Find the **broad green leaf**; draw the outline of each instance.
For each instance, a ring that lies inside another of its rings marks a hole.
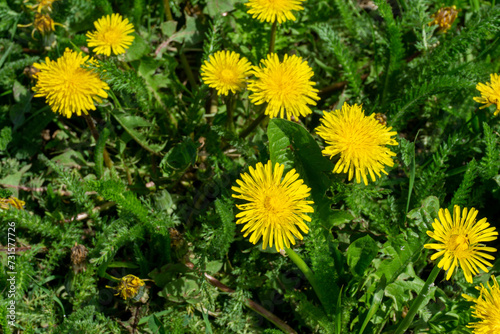
[[[133,61],[138,60],[144,56],[151,52],[150,46],[149,45],[141,36],[135,33],[134,34],[134,40],[132,44],[125,54],[125,59],[129,62]]]
[[[5,185],[3,186],[8,185],[17,186],[19,185],[23,175],[30,169],[32,165],[28,164],[15,173],[7,176],[1,179],[0,180],[0,184]],[[9,190],[12,192],[14,197],[19,197],[19,190],[16,188],[10,188]]]
[[[368,235],[363,237],[356,240],[350,244],[347,250],[347,261],[351,271],[355,275],[362,276],[377,254],[379,250],[376,242]]]
[[[388,257],[379,264],[377,270],[374,274],[378,279],[385,275],[387,279],[388,284],[392,283],[407,267],[411,263],[415,261],[422,252],[423,246],[427,241],[427,238],[422,238],[416,233],[408,229],[407,235],[403,233],[395,237],[391,237],[384,245],[380,252],[385,255],[383,257]]]
[[[149,329],[151,330],[153,334],[166,334],[165,329],[163,325],[159,319],[157,318],[155,314],[154,314],[149,318],[148,325]]]
[[[412,291],[416,295],[418,295],[422,289],[425,282],[418,277],[416,277],[411,280],[405,280],[401,278],[394,282],[388,285],[385,290],[385,295],[390,298],[393,299],[395,308],[398,311],[402,310],[402,308],[408,300],[412,300],[413,296]],[[421,304],[421,307],[424,307],[428,303],[430,299],[434,298],[434,293],[436,290],[436,286],[431,286],[426,294],[424,299]]]

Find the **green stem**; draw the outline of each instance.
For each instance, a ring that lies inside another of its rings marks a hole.
[[[92,135],[97,143],[99,138],[99,134],[94,124],[94,121],[90,114],[83,113],[83,115],[91,132]],[[110,169],[113,167],[113,163],[109,156],[108,152],[107,152],[106,148],[103,148],[103,155],[104,161],[106,166]]]
[[[270,43],[269,50],[269,54],[273,53],[274,51],[276,35],[277,25],[277,21],[274,21],[274,22],[271,29]]]
[[[108,94],[113,100],[115,104],[116,109],[123,109],[122,105],[121,104],[116,96],[112,90],[110,90],[109,89]]]
[[[168,21],[173,21],[173,18],[170,7],[169,0],[165,0],[163,1],[164,5],[164,8],[166,16]]]
[[[411,323],[413,319],[420,307],[423,301],[429,292],[430,286],[435,280],[440,271],[440,269],[436,264],[426,281],[419,294],[413,303],[405,318],[403,320],[399,325],[394,334],[400,334],[404,333]]]
[[[193,89],[196,89],[198,87],[194,76],[192,71],[190,67],[186,57],[182,50],[179,53],[179,58],[180,56],[181,63],[187,76],[188,80],[191,85]]]
[[[322,294],[320,289],[318,287],[316,279],[313,272],[312,271],[298,254],[294,252],[291,248],[286,248],[285,246],[285,250],[288,256],[297,266],[302,272],[305,276],[313,288],[320,301],[323,302],[324,298]]]
[[[261,112],[257,118],[246,128],[240,133],[239,137],[243,139],[244,138],[250,134],[265,118],[266,117],[265,113],[265,109],[264,107],[261,111]]]
[[[234,110],[236,102],[236,99],[233,93],[230,92],[228,96],[225,98],[227,114],[227,120],[226,125],[228,130],[232,132],[233,130],[234,132]]]

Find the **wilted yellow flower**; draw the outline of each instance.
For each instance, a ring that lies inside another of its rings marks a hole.
[[[248,13],[252,15],[252,17],[257,19],[262,22],[264,21],[273,23],[277,20],[279,24],[288,20],[296,20],[295,16],[293,15],[292,10],[298,11],[304,9],[301,5],[304,0],[248,0],[250,1],[244,4],[249,7]]]
[[[434,20],[428,24],[431,25],[437,25],[439,26],[439,30],[443,32],[444,33],[449,29],[450,29],[453,23],[457,17],[459,10],[458,11],[455,5],[452,5],[454,6],[440,8],[437,13],[436,13],[431,16]]]
[[[494,257],[484,252],[497,252],[495,248],[483,246],[483,242],[496,240],[498,234],[495,227],[492,228],[485,217],[476,223],[477,210],[464,208],[461,216],[459,205],[455,205],[453,211],[453,219],[447,209],[439,209],[438,216],[432,225],[435,231],[427,231],[427,235],[441,243],[425,244],[425,248],[439,251],[431,256],[431,261],[443,256],[437,266],[448,272],[446,278],[448,281],[458,264],[462,269],[467,282],[472,283],[472,275],[479,273],[478,267],[488,273],[486,266],[493,266],[488,260],[494,260]]]
[[[474,101],[485,104],[479,108],[482,109],[487,107],[493,104],[495,104],[497,108],[494,113],[494,117],[500,113],[500,76],[497,74],[491,74],[491,83],[487,82],[486,84],[480,83],[477,84],[476,89],[480,91],[482,97],[473,97]]]
[[[496,276],[490,276],[493,282],[493,286],[487,283],[488,289],[481,283],[479,288],[477,285],[475,288],[480,291],[480,296],[477,298],[463,294],[462,296],[471,302],[476,304],[470,307],[473,309],[472,316],[481,320],[477,322],[469,323],[466,327],[474,329],[473,334],[495,334],[500,333],[500,287],[495,277]]]
[[[234,52],[226,51],[219,51],[214,54],[209,56],[209,61],[205,60],[204,64],[201,67],[201,75],[204,82],[208,86],[217,90],[218,95],[228,95],[229,90],[234,93],[241,91],[244,87],[246,78],[251,67],[251,65],[247,59]]]
[[[55,31],[55,27],[56,25],[63,26],[62,24],[54,22],[51,17],[47,14],[43,14],[37,13],[35,15],[34,23],[32,23],[24,25],[19,24],[18,27],[27,27],[35,25],[31,35],[34,39],[34,33],[38,30],[40,34],[45,35],[51,32]]]
[[[97,31],[89,32],[86,34],[89,47],[93,47],[95,53],[110,56],[112,51],[116,55],[124,53],[132,43],[134,39],[133,33],[134,29],[133,25],[129,22],[127,18],[123,19],[120,14],[113,14],[102,17],[93,23]]]
[[[283,178],[284,165],[276,163],[273,170],[272,164],[269,160],[265,166],[261,163],[257,164],[255,169],[250,166],[249,170],[250,174],[246,173],[240,175],[242,180],[235,181],[240,187],[233,186],[232,190],[238,194],[233,194],[232,197],[244,200],[249,203],[235,206],[242,211],[236,215],[236,224],[246,224],[241,231],[246,231],[244,237],[251,233],[249,241],[255,245],[263,236],[263,250],[268,246],[272,247],[274,242],[278,251],[290,247],[290,243],[295,244],[295,237],[302,241],[303,237],[297,227],[304,233],[308,233],[309,229],[304,221],[310,222],[311,218],[306,214],[315,210],[309,205],[314,203],[306,199],[310,194],[310,188],[305,185],[293,168]]]
[[[268,55],[267,59],[261,60],[263,67],[253,66],[253,73],[258,79],[249,81],[248,89],[254,93],[249,97],[252,102],[257,105],[268,103],[265,113],[271,118],[278,117],[284,118],[286,113],[286,118],[290,121],[292,114],[294,117],[305,116],[313,112],[307,104],[315,105],[319,98],[317,94],[318,90],[314,88],[315,82],[310,80],[314,74],[307,62],[302,60],[302,58],[295,55],[289,56],[285,54],[283,62],[280,62],[277,54],[273,53]]]
[[[27,7],[33,10],[35,10],[36,9],[38,13],[40,13],[44,10],[51,12],[52,10],[52,4],[58,0],[36,0],[36,4],[32,5],[27,5]],[[25,0],[24,2],[26,3],[27,1]]]
[[[11,207],[22,210],[25,204],[25,202],[16,198],[16,197],[11,196],[8,198],[0,198],[0,209],[5,210],[9,209]]]
[[[82,112],[86,114],[88,110],[95,110],[94,101],[101,103],[101,98],[107,98],[108,95],[105,90],[109,90],[109,86],[99,78],[98,74],[84,66],[89,64],[91,61],[88,56],[84,57],[79,53],[66,49],[63,56],[57,59],[57,61],[52,61],[47,57],[44,63],[35,63],[33,66],[41,71],[35,74],[37,81],[36,86],[32,88],[36,92],[35,97],[45,97],[52,110],[61,114],[69,118],[74,114],[81,115]]]
[[[380,172],[387,174],[383,167],[388,166],[393,166],[394,163],[392,157],[396,155],[386,145],[399,145],[393,137],[396,133],[376,119],[374,114],[367,117],[364,113],[361,106],[356,104],[352,105],[344,104],[341,109],[326,113],[320,120],[322,124],[316,128],[317,134],[325,140],[327,147],[322,151],[323,155],[333,157],[340,153],[340,158],[334,168],[333,173],[348,173],[348,180],[352,179],[355,174],[356,182],[360,183],[362,178],[365,185],[369,184],[367,176],[370,175],[372,181],[376,181],[375,174],[379,177],[381,176]]]
[[[111,288],[118,291],[115,296],[121,295],[121,297],[126,301],[129,297],[135,300],[139,300],[144,291],[145,281],[133,275],[129,274],[121,278],[120,282],[117,287],[112,287],[106,286],[107,288]]]

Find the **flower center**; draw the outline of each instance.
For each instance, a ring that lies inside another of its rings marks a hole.
[[[103,39],[106,43],[110,44],[114,44],[115,43],[119,40],[120,36],[120,32],[114,29],[113,29],[106,31],[103,35]]]
[[[236,81],[237,80],[237,76],[236,76],[234,71],[229,69],[223,69],[220,73],[220,80],[226,83],[232,83]]]
[[[449,249],[453,251],[464,251],[468,249],[469,247],[469,240],[466,236],[462,235],[452,234],[449,241]]]
[[[275,214],[280,211],[281,211],[281,208],[279,206],[280,203],[281,205],[281,201],[277,198],[273,196],[266,196],[265,200],[264,201],[264,206],[267,211],[271,214]]]

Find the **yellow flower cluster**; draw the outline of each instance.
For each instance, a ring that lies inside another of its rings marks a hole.
[[[63,55],[55,61],[46,58],[44,63],[36,63],[32,65],[40,71],[33,76],[37,79],[36,85],[32,88],[36,92],[35,97],[44,97],[51,108],[53,112],[61,114],[69,118],[74,114],[78,115],[87,114],[89,110],[96,110],[95,103],[101,103],[103,98],[107,98],[109,87],[100,77],[96,70],[90,68],[98,66],[98,61],[66,48]],[[87,33],[89,47],[94,47],[95,54],[102,54],[108,56],[112,53],[116,55],[123,54],[130,45],[134,39],[133,33],[134,29],[127,19],[123,19],[119,14],[106,15],[95,22],[96,31]],[[46,15],[37,13],[38,21],[35,25],[42,33],[53,29],[55,23]],[[41,8],[41,4],[36,8]],[[50,5],[45,3],[45,7]]]

